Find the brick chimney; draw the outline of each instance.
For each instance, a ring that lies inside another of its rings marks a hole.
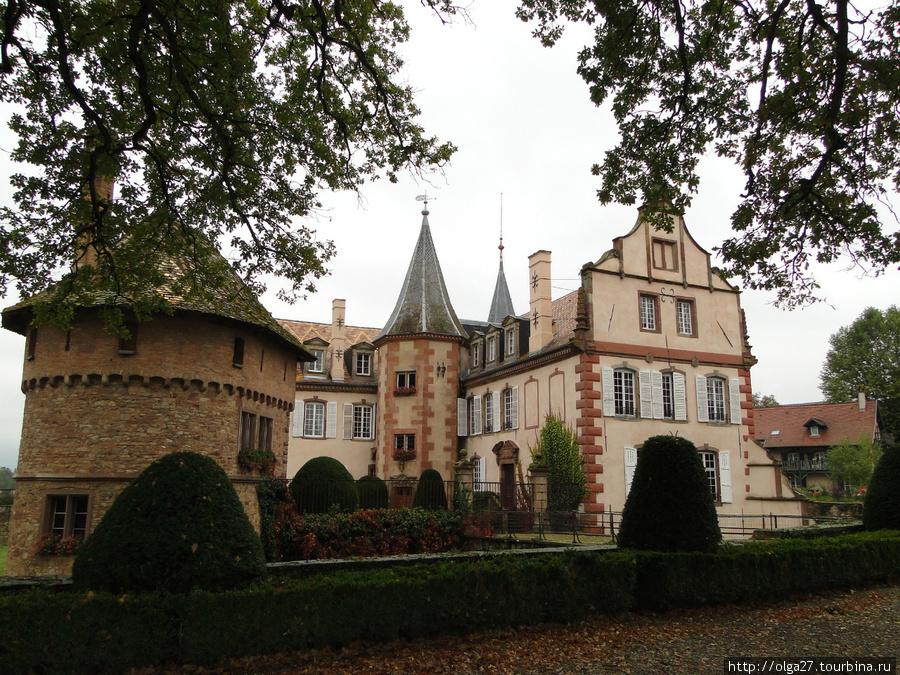
[[[95,225],[93,223],[87,226],[76,229],[76,250],[74,263],[76,268],[84,266],[97,267],[97,252],[93,244],[94,238],[93,234]],[[97,197],[100,201],[99,208],[106,210],[113,201],[113,191],[114,181],[108,177],[97,176],[94,181],[94,187]],[[84,198],[90,202],[91,194],[87,185],[83,185]]]
[[[529,352],[535,352],[541,349],[549,343],[553,337],[552,314],[551,281],[550,271],[551,261],[551,255],[549,251],[540,250],[529,256],[530,304],[531,331],[529,341]]]
[[[343,299],[333,299],[332,314],[331,337],[330,343],[331,351],[331,357],[330,370],[332,380],[339,381],[343,381],[344,377],[344,354],[346,347],[345,333],[346,301]]]
[[[866,395],[864,390],[860,390],[858,393],[858,401],[859,411],[864,412],[866,408]]]

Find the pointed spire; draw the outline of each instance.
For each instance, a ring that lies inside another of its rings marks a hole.
[[[503,252],[504,248],[503,244],[502,223],[502,193],[501,196],[501,216],[499,254],[499,269],[494,292],[489,313],[488,323],[497,324],[501,323],[507,316],[515,315],[513,305],[505,276],[503,264]]]
[[[419,237],[396,305],[387,323],[378,337],[383,338],[391,335],[427,333],[465,337],[465,332],[456,315],[449,298],[432,238],[428,218],[427,200],[422,213],[423,218]]]

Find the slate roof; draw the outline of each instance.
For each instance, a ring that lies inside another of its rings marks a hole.
[[[495,288],[487,321],[492,324],[500,324],[508,316],[515,316],[515,312],[505,276],[502,258],[501,259],[497,278]]]
[[[830,447],[845,441],[855,441],[863,435],[873,439],[881,428],[876,401],[867,401],[865,410],[860,412],[858,401],[847,403],[816,403],[788,405],[754,409],[755,439],[769,449],[804,447]],[[819,437],[810,436],[809,429],[805,424],[814,418],[828,426],[819,428]],[[774,436],[772,431],[779,431]]]
[[[420,233],[403,285],[393,312],[378,337],[424,333],[465,337],[466,333],[457,317],[450,301],[432,238],[426,210],[422,211],[423,218]]]
[[[301,342],[305,342],[314,338],[318,338],[327,342],[331,342],[332,328],[331,324],[280,319],[279,323]],[[379,333],[381,329],[366,327],[359,327],[347,325],[344,328],[344,335],[347,345],[351,346],[361,343],[372,343]]]

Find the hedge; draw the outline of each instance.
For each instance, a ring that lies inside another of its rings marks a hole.
[[[592,613],[619,613],[634,609],[663,609],[759,599],[777,599],[795,594],[888,581],[900,578],[900,532],[882,531],[814,541],[786,540],[727,547],[718,553],[582,552],[528,557],[505,555],[480,560],[364,572],[346,572],[219,593],[124,595],[35,591],[24,595],[0,597],[0,672],[6,674],[30,672],[110,672],[141,666],[174,663],[208,664],[249,655],[343,645],[360,638],[384,641],[551,622],[577,621]]]
[[[104,672],[172,662],[202,664],[256,654],[344,645],[359,638],[386,641],[448,633],[461,633],[509,626],[578,620],[591,612],[620,613],[627,611],[633,591],[633,566],[630,554],[571,554],[524,559],[508,556],[472,562],[316,577],[280,587],[270,584],[251,589],[214,594],[200,591],[185,595],[157,594],[118,597],[110,594],[58,593],[39,592],[0,598],[0,672],[6,674],[30,672]]]
[[[792,595],[887,581],[900,577],[900,539],[897,532],[885,533],[868,533],[813,540],[791,539],[763,542],[753,542],[716,553],[661,553],[641,552],[636,555],[636,585],[634,608],[660,610],[785,597]]]

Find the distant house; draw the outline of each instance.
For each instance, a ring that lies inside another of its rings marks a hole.
[[[767,449],[774,458],[782,462],[782,468],[794,487],[829,487],[832,482],[830,472],[825,461],[828,449],[844,442],[854,443],[862,439],[882,440],[883,428],[877,401],[867,401],[862,393],[857,401],[846,403],[811,403],[754,409],[755,429],[754,438]]]

